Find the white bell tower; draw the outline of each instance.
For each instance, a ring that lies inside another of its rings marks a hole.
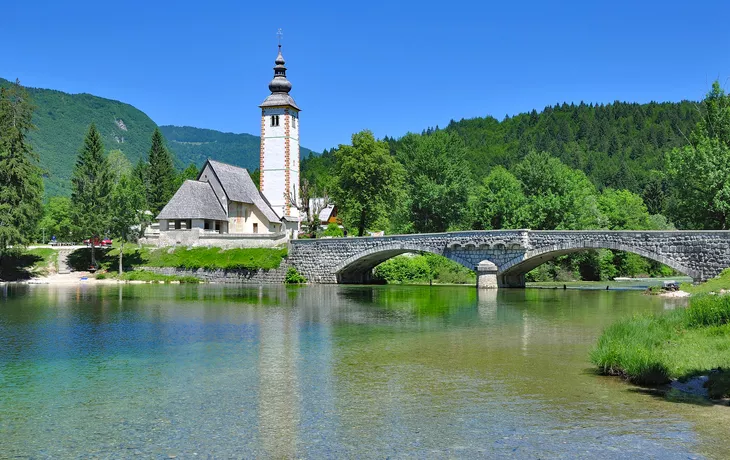
[[[292,87],[291,83],[287,80],[285,62],[281,52],[281,44],[279,40],[279,49],[274,68],[274,78],[269,84],[270,94],[260,106],[262,110],[261,119],[260,168],[260,190],[277,214],[284,219],[286,228],[299,230],[299,211],[291,205],[287,197],[296,195],[299,199],[300,152],[299,147],[299,108],[289,93]],[[279,39],[281,38],[281,30],[278,31]]]

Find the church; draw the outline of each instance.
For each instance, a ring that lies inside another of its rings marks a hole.
[[[159,223],[158,245],[163,246],[171,245],[236,247],[277,245],[297,236],[300,224],[299,210],[289,200],[299,192],[300,149],[299,144],[299,108],[290,94],[292,84],[287,80],[285,63],[280,45],[274,68],[274,77],[269,84],[270,95],[261,103],[260,188],[257,188],[246,169],[208,159],[202,168],[196,180],[189,180],[184,182],[156,218]]]

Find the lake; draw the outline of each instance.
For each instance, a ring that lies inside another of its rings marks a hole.
[[[664,458],[730,458],[730,408],[667,400],[613,378],[595,375],[587,356],[602,329],[620,318],[682,307],[682,300],[646,296],[636,291],[533,289],[478,292],[473,287],[419,286],[321,286],[123,285],[59,287],[38,285],[4,285],[0,287],[0,457],[21,457],[268,458],[417,457]]]

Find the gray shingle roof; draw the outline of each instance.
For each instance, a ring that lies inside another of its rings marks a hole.
[[[269,95],[263,102],[259,107],[263,108],[268,107],[290,106],[300,111],[301,110],[296,104],[294,100],[289,94],[282,92],[277,92]]]
[[[227,215],[210,184],[205,182],[186,180],[158,215],[156,219],[202,219],[227,220]]]
[[[263,196],[255,185],[246,169],[208,159],[208,161],[221,184],[226,194],[231,201],[235,201],[252,204],[258,208],[270,222],[279,222],[280,218]]]

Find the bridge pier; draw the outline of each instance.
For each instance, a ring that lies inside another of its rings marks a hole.
[[[477,277],[477,289],[498,289],[498,280],[497,275],[498,269],[496,265],[490,261],[484,260],[478,264],[476,269]]]

